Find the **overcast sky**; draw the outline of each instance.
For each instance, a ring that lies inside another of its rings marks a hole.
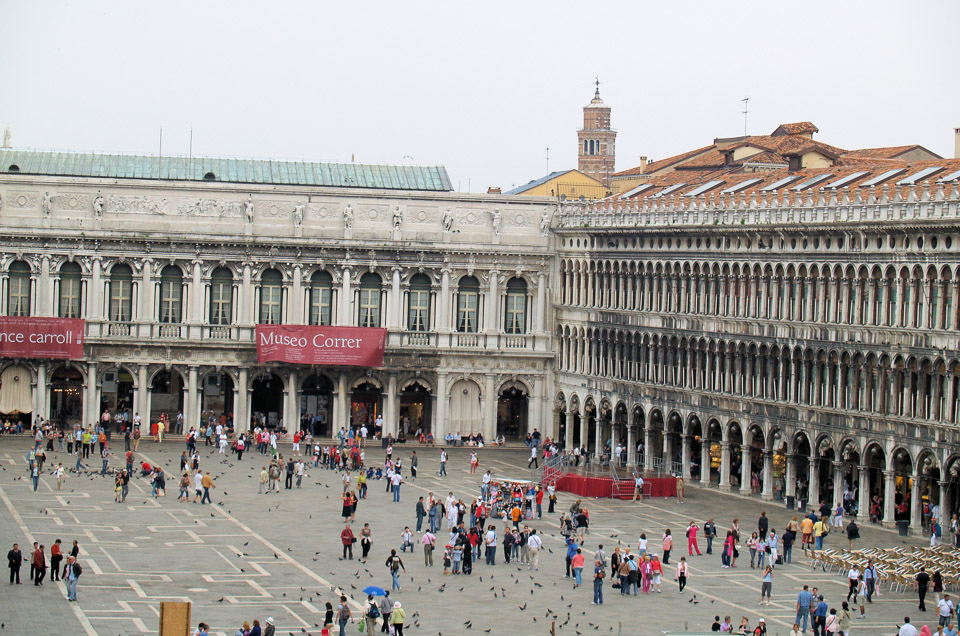
[[[162,125],[164,154],[187,154],[192,126],[194,155],[346,162],[446,165],[455,189],[483,191],[490,185],[508,188],[546,174],[546,147],[550,147],[550,170],[576,168],[576,135],[597,74],[618,135],[617,169],[632,168],[643,154],[655,160],[743,132],[742,97],[750,96],[749,132],[764,135],[783,122],[811,120],[821,129],[817,139],[845,148],[918,143],[946,157],[953,156],[953,127],[960,127],[960,1],[930,1],[676,2],[235,2],[56,2],[0,0],[1,127],[12,128],[13,147],[156,154]]]

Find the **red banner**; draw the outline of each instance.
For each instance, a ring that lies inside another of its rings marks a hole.
[[[382,366],[387,329],[374,328],[257,324],[255,334],[258,363],[277,361],[303,364],[378,367]]]
[[[79,360],[83,358],[83,342],[85,323],[83,319],[46,318],[42,317],[0,317],[0,357],[50,358]]]

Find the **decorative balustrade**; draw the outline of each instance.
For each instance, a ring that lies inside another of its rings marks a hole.
[[[716,226],[854,223],[884,221],[960,219],[960,182],[923,184],[907,186],[808,190],[804,192],[782,191],[703,195],[696,197],[672,196],[659,198],[623,199],[593,203],[570,202],[563,204],[558,214],[560,228],[603,228],[685,226]]]
[[[131,334],[131,324],[126,322],[109,322],[107,334],[113,337],[129,337]]]

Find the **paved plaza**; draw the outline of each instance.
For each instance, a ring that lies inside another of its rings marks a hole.
[[[421,457],[419,477],[402,485],[402,501],[394,504],[382,481],[370,481],[368,499],[360,501],[354,531],[370,522],[374,543],[367,563],[340,560],[341,503],[339,474],[311,468],[300,489],[258,496],[258,474],[265,459],[254,452],[240,460],[201,446],[201,467],[217,477],[212,506],[177,502],[177,467],[183,445],[179,441],[141,442],[139,457],[167,469],[167,497],[152,499],[146,479],[134,478],[126,504],[114,503],[113,477],[70,474],[60,493],[48,470],[59,461],[72,468],[76,460],[62,452],[50,454],[36,494],[28,480],[24,456],[31,443],[27,437],[0,437],[0,495],[4,512],[0,517],[0,538],[7,550],[18,541],[26,559],[33,540],[49,546],[60,537],[66,549],[78,538],[84,572],[79,585],[79,603],[67,603],[65,586],[47,579],[42,588],[28,581],[29,565],[22,567],[22,586],[0,585],[0,620],[8,634],[155,634],[161,600],[190,600],[193,620],[210,623],[213,633],[232,636],[244,620],[275,618],[278,634],[319,634],[326,601],[336,605],[340,588],[360,607],[365,585],[391,586],[385,562],[391,548],[399,548],[404,525],[415,527],[414,507],[418,496],[433,492],[441,498],[451,491],[458,497],[476,496],[482,469],[492,468],[496,477],[528,478],[525,448],[480,450],[481,471],[469,475],[468,450],[452,450],[447,477],[437,478],[440,449],[398,446],[396,452],[405,462],[414,448]],[[620,633],[660,634],[662,630],[708,632],[715,615],[748,616],[751,626],[764,616],[771,634],[787,634],[792,624],[797,593],[803,583],[819,587],[831,607],[839,607],[847,590],[844,577],[813,570],[797,547],[793,564],[776,568],[771,606],[758,607],[761,574],[741,557],[738,569],[722,569],[717,548],[712,556],[692,557],[688,590],[679,594],[668,565],[662,594],[625,598],[605,584],[605,605],[594,606],[587,568],[583,588],[573,589],[572,579],[564,579],[564,554],[555,516],[545,514],[529,524],[546,534],[539,572],[503,563],[501,550],[493,567],[476,562],[472,576],[443,576],[440,551],[432,568],[425,568],[421,549],[402,555],[407,571],[401,578],[403,590],[394,596],[406,609],[410,634],[548,634],[554,620],[559,633]],[[765,509],[779,533],[791,515],[780,505],[694,487],[688,487],[685,503],[661,499],[637,503],[608,500],[587,500],[592,525],[585,547],[592,551],[601,542],[609,555],[617,544],[635,546],[642,531],[658,553],[664,528],[670,527],[677,542],[670,563],[686,552],[683,530],[690,521],[714,517],[721,535],[735,516],[748,533]],[[867,620],[853,620],[852,633],[890,633],[905,614],[918,619],[914,594],[887,593],[868,606]],[[926,543],[922,538],[901,539],[895,532],[866,525],[861,547]],[[557,511],[566,510],[576,497],[560,492]],[[379,446],[367,450],[367,463],[383,460]],[[828,547],[847,547],[836,531],[827,539]],[[89,469],[99,469],[100,460],[91,458]],[[933,609],[922,618],[936,623]],[[441,528],[438,546],[448,534]]]

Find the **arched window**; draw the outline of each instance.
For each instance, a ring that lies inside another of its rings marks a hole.
[[[114,322],[129,322],[132,318],[132,269],[127,265],[122,263],[113,266],[110,276],[109,289],[109,319]]]
[[[160,306],[159,323],[180,323],[182,319],[183,279],[181,269],[174,265],[168,265],[162,270],[160,280]]]
[[[430,327],[430,306],[431,286],[429,278],[423,274],[416,274],[410,281],[408,296],[408,330],[420,332],[428,331]]]
[[[527,286],[524,280],[514,277],[509,280],[506,287],[505,320],[504,331],[509,334],[521,334],[526,333],[526,314]]]
[[[270,269],[263,272],[261,276],[260,291],[260,311],[259,322],[262,324],[280,324],[282,320],[282,277],[279,271],[274,269]]]
[[[460,280],[458,289],[457,306],[457,331],[463,333],[476,333],[478,330],[479,282],[474,276],[466,276]]]
[[[232,321],[233,278],[230,270],[224,267],[219,267],[211,274],[209,320],[211,325],[230,325]]]
[[[8,294],[8,316],[22,316],[30,316],[30,293],[31,271],[30,267],[25,261],[16,261],[9,266]]]
[[[326,326],[331,324],[333,278],[327,271],[319,270],[311,276],[309,303],[309,324]]]
[[[61,266],[59,280],[59,301],[58,316],[64,318],[79,318],[81,314],[81,267],[75,263],[69,262]]]
[[[360,280],[358,310],[358,326],[363,327],[380,327],[381,299],[381,293],[382,281],[379,275],[370,272],[363,275]]]

